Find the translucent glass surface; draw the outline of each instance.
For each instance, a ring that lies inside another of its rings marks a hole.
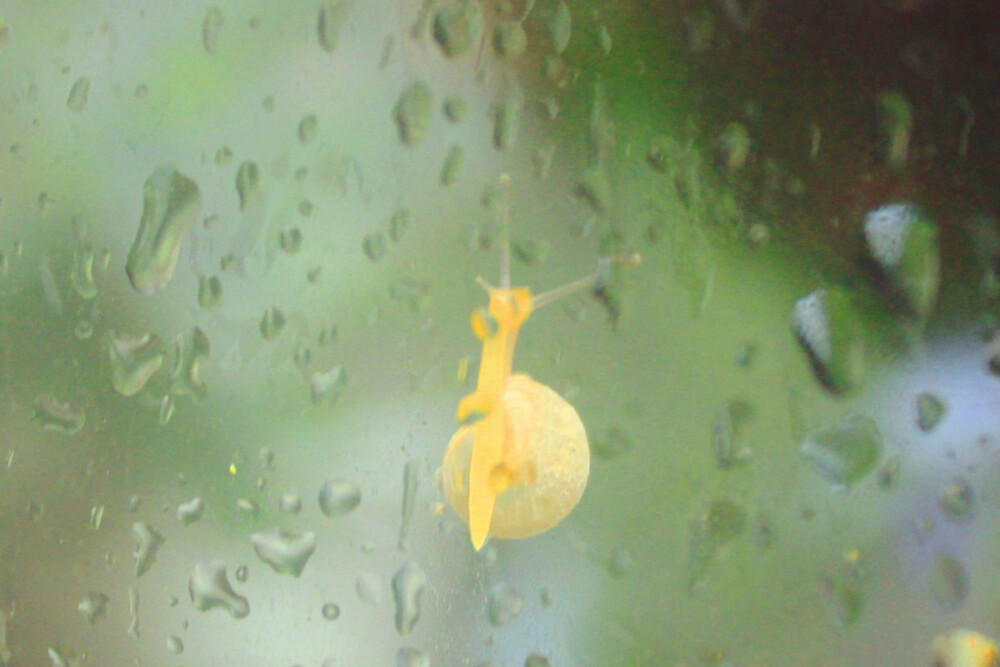
[[[408,666],[997,665],[1000,550],[1000,225],[997,210],[1000,15],[991,2],[931,0],[693,0],[685,2],[556,0],[234,0],[230,2],[10,0],[0,13],[0,665]]]

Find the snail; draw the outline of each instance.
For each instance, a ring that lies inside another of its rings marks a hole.
[[[438,478],[449,504],[469,526],[472,545],[479,551],[489,536],[500,538],[524,538],[543,533],[560,523],[580,501],[589,478],[590,456],[586,430],[576,410],[554,390],[524,374],[512,374],[513,353],[520,329],[534,311],[567,295],[600,285],[600,272],[536,296],[526,287],[510,287],[508,242],[502,250],[501,286],[493,287],[480,278],[476,280],[489,293],[489,305],[472,313],[472,330],[483,345],[476,390],[461,400],[456,415],[461,425],[449,442]],[[504,191],[502,216],[506,230],[509,218],[506,191],[510,178],[505,174],[500,179]],[[637,256],[617,262],[631,264],[639,262]]]

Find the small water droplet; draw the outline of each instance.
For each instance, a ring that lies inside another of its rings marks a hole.
[[[430,88],[424,81],[417,81],[404,90],[397,101],[394,114],[400,140],[405,146],[414,147],[421,143],[429,130],[431,118],[432,100]]]
[[[227,578],[225,562],[219,560],[198,562],[189,580],[189,593],[194,607],[202,612],[215,608],[225,608],[236,619],[242,619],[249,615],[250,609],[247,599],[234,592]]]
[[[155,561],[158,550],[164,542],[164,538],[148,524],[143,522],[135,522],[132,527],[132,534],[136,542],[136,548],[134,554],[136,561],[134,572],[136,579],[148,571]]]
[[[445,54],[450,57],[456,57],[461,56],[480,44],[484,28],[483,8],[479,0],[458,0],[442,7],[435,15],[433,27],[433,36]]]
[[[133,335],[120,334],[112,329],[108,334],[106,344],[111,364],[112,374],[112,383],[116,391],[127,397],[132,396],[139,392],[162,365],[166,354],[165,346],[160,338],[152,333]]]
[[[302,508],[302,501],[300,496],[297,493],[289,492],[282,495],[279,501],[279,508],[286,513],[295,515],[299,514]]]
[[[277,308],[272,306],[266,310],[260,322],[259,328],[262,336],[266,341],[272,341],[277,339],[280,335],[285,325],[286,321],[284,315]]]
[[[97,505],[92,508],[90,518],[90,526],[92,530],[99,530],[101,526],[105,509],[104,505]]]
[[[351,482],[338,479],[327,479],[320,490],[318,498],[320,508],[324,515],[330,518],[334,518],[346,515],[356,508],[361,503],[361,493],[359,488]]]
[[[84,616],[89,624],[94,625],[105,616],[107,604],[110,599],[105,594],[98,592],[91,592],[78,604],[78,609]]]
[[[298,227],[289,227],[281,231],[279,235],[279,244],[282,251],[288,254],[295,254],[300,251],[303,239],[302,234]]]
[[[382,588],[378,577],[374,573],[368,572],[363,572],[358,575],[355,584],[356,592],[359,600],[366,604],[373,605],[377,605],[381,602],[382,594]]]
[[[322,606],[322,614],[325,619],[329,621],[336,620],[340,615],[340,610],[339,606],[333,603],[327,603]]]
[[[316,405],[325,405],[329,406],[334,405],[347,386],[348,380],[347,374],[341,365],[337,365],[327,371],[323,372],[317,371],[310,375],[310,387],[312,402]]]
[[[224,24],[224,17],[221,10],[216,6],[211,6],[207,11],[202,24],[202,40],[205,51],[211,54],[215,53],[219,33]]]
[[[201,328],[195,326],[187,331],[179,333],[175,339],[175,348],[176,352],[174,365],[169,374],[171,395],[190,395],[197,399],[202,399],[207,394],[208,388],[204,381],[200,379],[200,366],[203,360],[209,356],[211,348],[209,340]]]
[[[340,35],[353,9],[353,2],[349,0],[334,0],[321,5],[318,17],[317,30],[319,42],[322,49],[328,52],[333,52],[339,40]]]
[[[524,598],[507,583],[498,583],[490,588],[487,597],[487,614],[489,621],[493,626],[500,627],[504,626],[519,616],[524,607]]]
[[[409,634],[419,620],[421,612],[421,599],[423,592],[427,585],[427,578],[422,569],[415,562],[409,561],[397,571],[392,580],[392,588],[396,611],[395,616],[395,627],[400,635]]]
[[[86,422],[85,410],[81,408],[76,408],[67,402],[62,402],[47,394],[41,394],[35,401],[32,418],[40,423],[44,430],[70,435],[74,435],[82,429]]]
[[[917,422],[920,429],[926,433],[934,429],[943,417],[947,409],[943,401],[933,394],[924,392],[918,395],[916,400],[918,418]]]
[[[258,168],[255,162],[249,161],[243,161],[238,168],[236,178],[236,188],[240,204],[240,211],[244,212],[259,201],[262,195]]]
[[[172,635],[167,638],[166,645],[168,650],[175,655],[179,655],[183,653],[184,649],[184,645],[182,639],[176,635]]]
[[[363,238],[362,249],[367,258],[374,263],[379,261],[384,257],[386,249],[386,244],[384,236],[379,230],[368,234]]]
[[[235,576],[238,582],[244,583],[248,580],[249,576],[249,570],[247,565],[240,565],[235,571]]]
[[[953,480],[945,489],[939,499],[938,504],[945,517],[954,523],[963,524],[971,521],[975,513],[975,496],[972,486],[967,480],[959,478]]]
[[[937,605],[944,611],[948,612],[957,610],[961,607],[968,594],[969,588],[969,578],[964,566],[957,558],[947,553],[939,553],[934,556],[927,575],[927,584],[932,597]]]
[[[416,496],[418,488],[420,469],[420,463],[416,460],[410,460],[405,464],[404,471],[403,497],[401,507],[401,521],[398,544],[400,550],[405,551],[407,547],[408,533],[416,503]]]
[[[295,577],[299,576],[316,548],[316,537],[315,533],[307,531],[299,533],[288,532],[278,528],[270,530],[258,532],[251,535],[251,541],[258,557],[264,562],[269,565],[279,574],[289,574]]]
[[[88,76],[82,76],[73,83],[67,101],[67,108],[72,111],[77,112],[82,112],[87,103],[89,94],[90,80]]]
[[[403,647],[398,650],[396,660],[396,667],[430,667],[431,663],[430,656],[419,650],[413,648]]]
[[[189,525],[201,519],[204,512],[205,506],[204,502],[200,497],[196,497],[188,501],[180,504],[177,509],[177,518],[185,525]]]
[[[222,295],[222,288],[221,281],[217,275],[207,275],[199,276],[198,299],[199,306],[204,310],[208,311],[216,309],[221,303]]]

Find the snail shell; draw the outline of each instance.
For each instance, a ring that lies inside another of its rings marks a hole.
[[[491,536],[501,538],[525,538],[547,531],[564,519],[581,499],[589,477],[590,453],[584,425],[574,408],[555,391],[522,373],[508,377],[502,396],[505,424],[504,465],[514,472],[514,483],[497,495],[489,531]],[[469,501],[468,488],[469,470],[474,438],[474,427],[462,426],[455,434],[448,445],[440,475],[441,483],[449,504],[468,524]]]

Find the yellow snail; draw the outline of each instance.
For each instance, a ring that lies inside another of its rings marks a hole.
[[[481,277],[476,280],[489,292],[489,305],[474,312],[471,319],[473,332],[483,343],[476,391],[461,400],[456,417],[462,425],[449,442],[439,478],[449,504],[468,523],[473,545],[478,551],[489,536],[500,538],[525,538],[545,532],[560,523],[580,501],[589,478],[590,452],[585,428],[575,409],[555,391],[524,374],[512,374],[512,360],[518,333],[533,311],[564,296],[599,284],[598,273],[535,297],[528,287],[509,287],[509,244],[504,243],[500,287],[491,287]],[[510,177],[503,175],[503,220],[505,227],[509,224],[506,190]],[[635,264],[638,256],[624,261]]]

